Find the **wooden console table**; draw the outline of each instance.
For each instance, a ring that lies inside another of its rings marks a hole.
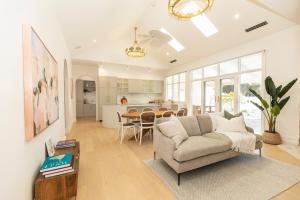
[[[55,149],[55,155],[59,155],[64,154],[68,152],[72,152],[74,155],[78,157],[76,165],[76,169],[73,172],[52,177],[46,178],[40,172],[35,181],[35,200],[66,200],[72,197],[76,197],[77,193],[77,187],[79,167],[80,147],[79,142],[76,142],[76,146],[75,147],[71,147],[60,149]]]

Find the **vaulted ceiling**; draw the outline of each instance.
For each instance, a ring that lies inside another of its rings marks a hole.
[[[132,65],[145,67],[149,67],[155,69],[167,69],[173,66],[184,64],[227,48],[252,40],[259,38],[292,26],[297,22],[298,12],[282,9],[279,2],[283,3],[289,1],[290,9],[294,9],[295,6],[299,6],[299,0],[277,0],[275,4],[268,0],[216,0],[211,10],[206,14],[220,31],[207,39],[190,21],[180,21],[168,14],[167,9],[168,0],[132,0],[128,1],[120,0],[54,0],[54,8],[56,9],[66,41],[74,59],[81,60],[86,60],[96,62],[119,63],[125,65]],[[184,45],[185,49],[181,52],[177,52],[167,44],[159,46],[152,46],[146,43],[147,55],[143,58],[130,58],[126,56],[124,49],[132,44],[133,40],[133,27],[138,25],[140,33],[146,33],[151,30],[159,30],[162,26],[166,29],[179,41]],[[270,24],[249,33],[244,32],[244,29],[266,20]],[[171,59],[177,59],[177,63],[169,64]],[[239,19],[234,18],[235,13],[240,15]]]

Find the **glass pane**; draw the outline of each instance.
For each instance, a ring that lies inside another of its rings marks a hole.
[[[179,81],[179,75],[177,74],[178,75],[174,75],[173,78],[173,83],[178,83]]]
[[[173,85],[173,100],[175,101],[179,101],[179,93],[178,95],[179,89],[179,84],[177,83]]]
[[[211,66],[205,67],[204,70],[204,77],[210,77],[217,76],[218,74],[218,67],[217,65],[213,65]]]
[[[215,112],[215,81],[208,81],[206,82],[205,83],[205,112]]]
[[[259,104],[260,104],[258,99],[249,92],[249,88],[251,88],[255,90],[259,93],[260,93],[261,87],[261,73],[260,71],[258,72],[247,73],[241,74],[240,91],[240,111],[244,112],[245,121],[247,126],[252,127],[255,131],[257,133],[261,133],[261,111],[252,104],[251,101],[253,101]]]
[[[201,81],[193,81],[192,84],[192,92],[191,96],[192,100],[192,105],[195,105],[200,106],[201,104]]]
[[[192,80],[201,79],[202,77],[202,69],[195,69],[197,70],[193,70],[192,73]]]
[[[235,95],[234,90],[234,79],[225,79],[221,80],[221,108],[223,112],[225,110],[231,113],[234,113],[234,99]]]
[[[185,101],[185,83],[180,83],[180,89],[179,93],[180,91],[179,95],[180,101],[183,102]]]
[[[241,58],[241,71],[246,71],[250,70],[259,69],[262,67],[262,53],[257,53],[259,54],[256,54],[244,57]]]
[[[180,76],[180,82],[185,82],[185,73],[181,73]]]
[[[172,84],[172,76],[168,76],[170,77],[167,77],[167,84]]]
[[[167,85],[167,100],[172,100],[172,85]]]
[[[236,59],[228,61],[221,63],[220,64],[220,74],[222,75],[227,74],[234,73],[238,72],[238,60]]]

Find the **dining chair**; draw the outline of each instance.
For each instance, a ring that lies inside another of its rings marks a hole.
[[[168,109],[164,107],[161,107],[160,106],[159,111],[168,111]]]
[[[184,116],[187,116],[188,110],[187,108],[181,108],[181,110],[184,110]]]
[[[153,109],[148,107],[149,108],[145,108],[144,107],[143,112],[152,111],[153,111]]]
[[[170,117],[174,114],[173,111],[166,111],[162,114],[162,118],[166,118]]]
[[[122,122],[122,120],[120,112],[117,112],[118,120],[119,123],[117,124],[119,125],[118,128],[118,139],[120,139],[120,144],[122,144],[124,137],[125,132],[126,131],[127,133],[129,129],[133,129],[134,137],[135,135],[135,140],[137,141],[136,133],[135,129],[136,125],[132,123],[126,123]],[[124,132],[124,128],[125,130]]]
[[[184,109],[180,109],[176,114],[177,117],[181,117],[184,116],[185,112],[185,110]]]
[[[147,112],[142,112],[140,116],[140,122],[139,141],[140,139],[139,143],[141,146],[143,134],[144,129],[145,130],[149,130],[150,136],[152,135],[153,127],[154,129],[154,124],[156,116],[154,112],[152,111],[145,111]]]
[[[130,121],[130,122],[136,125],[138,125],[140,122],[139,118],[135,118],[128,121]],[[130,108],[128,111],[128,113],[133,113],[138,112],[138,109],[136,108]]]

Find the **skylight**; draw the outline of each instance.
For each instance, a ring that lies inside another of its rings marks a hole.
[[[182,51],[184,48],[184,46],[175,38],[164,28],[160,28],[160,30],[161,32],[166,34],[170,36],[172,39],[172,40],[167,43],[171,46],[178,52]]]
[[[218,29],[216,27],[205,14],[204,14],[191,18],[191,21],[197,29],[203,33],[206,37],[209,37],[213,35],[218,32]],[[184,14],[188,13],[192,13],[198,10],[199,6],[194,2],[189,2],[182,10],[182,11]]]

